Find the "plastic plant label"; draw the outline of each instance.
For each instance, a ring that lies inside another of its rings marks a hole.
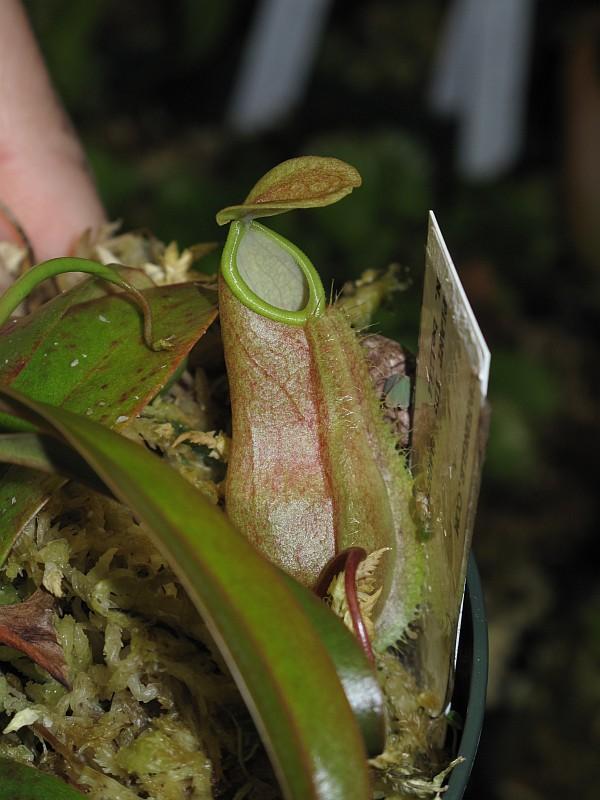
[[[444,710],[452,690],[456,640],[487,434],[487,412],[486,399],[490,360],[490,354],[468,301],[434,215],[430,212],[416,380],[414,426],[411,457],[415,483],[416,508],[428,553],[428,597],[422,621],[423,635],[417,638],[420,683],[429,697],[428,708],[433,716]]]

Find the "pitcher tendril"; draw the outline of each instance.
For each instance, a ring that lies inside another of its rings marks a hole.
[[[128,293],[141,309],[143,316],[143,334],[146,345],[153,351],[168,349],[171,345],[168,339],[153,340],[153,334],[152,311],[145,296],[138,289],[123,278],[114,266],[80,258],[69,257],[48,260],[33,267],[24,273],[0,298],[0,328],[6,323],[13,312],[39,284],[48,279],[70,272],[81,272],[95,276],[120,287]]]
[[[357,569],[359,565],[368,555],[362,547],[350,547],[337,554],[324,568],[315,586],[314,591],[320,598],[324,598],[327,594],[330,584],[337,574],[344,571],[344,587],[346,602],[355,635],[369,661],[374,664],[375,660],[370,637],[362,614],[358,597],[357,580]]]

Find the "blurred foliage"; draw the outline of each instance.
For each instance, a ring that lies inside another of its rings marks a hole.
[[[427,213],[433,201],[431,178],[432,165],[429,155],[417,139],[400,130],[338,133],[317,137],[307,142],[306,149],[318,155],[335,155],[357,167],[363,179],[363,186],[343,203],[333,205],[314,214],[289,215],[280,219],[286,234],[318,252],[324,264],[343,264],[344,273],[354,275],[366,267],[377,267],[389,260],[401,245],[403,258],[416,266],[421,260]]]
[[[558,410],[561,397],[559,381],[549,368],[527,354],[511,351],[495,350],[493,354],[493,370],[491,378],[490,393],[493,405],[493,413],[487,457],[487,477],[524,491],[528,491],[539,475],[539,465],[543,458],[539,435]]]
[[[522,158],[510,174],[496,181],[468,185],[454,172],[454,129],[450,122],[432,118],[427,109],[428,84],[447,0],[335,0],[303,103],[276,129],[254,138],[236,138],[223,122],[255,2],[251,0],[147,0],[143,3],[90,0],[26,0],[56,85],[81,133],[106,207],[128,227],[150,227],[161,237],[186,243],[224,239],[213,220],[216,209],[241,200],[258,176],[283,159],[303,153],[335,155],[357,165],[364,178],[364,188],[333,208],[282,216],[272,224],[299,244],[335,286],[367,269],[398,261],[413,281],[380,315],[381,330],[416,348],[427,209],[434,208],[493,354],[491,388],[492,427],[475,542],[488,593],[493,627],[492,651],[498,673],[471,796],[502,800],[534,800],[553,797],[595,798],[590,748],[600,749],[600,635],[594,558],[598,516],[594,455],[599,441],[596,337],[600,284],[578,261],[566,225],[561,169],[564,106],[559,102],[565,41],[572,36],[576,14],[593,4],[546,2],[536,17],[527,135]],[[525,569],[525,586],[550,598],[527,617],[508,614],[509,601],[525,608],[521,585],[515,602],[514,574]]]

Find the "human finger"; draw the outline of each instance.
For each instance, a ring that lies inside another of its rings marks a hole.
[[[38,261],[66,254],[75,238],[86,228],[99,226],[105,219],[105,214],[88,170],[82,148],[53,89],[25,12],[19,0],[1,0],[0,10],[0,199],[9,209],[25,230],[34,248]],[[16,239],[15,229],[0,212],[0,239]]]

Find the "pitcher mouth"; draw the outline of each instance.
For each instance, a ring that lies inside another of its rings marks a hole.
[[[318,273],[306,255],[297,247],[282,236],[254,220],[242,219],[231,224],[222,259],[222,275],[229,288],[239,301],[253,311],[272,320],[286,324],[301,326],[310,318],[321,315],[325,309],[325,293]]]

